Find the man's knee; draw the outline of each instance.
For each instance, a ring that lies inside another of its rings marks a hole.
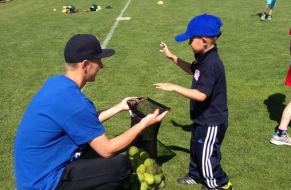
[[[117,156],[120,163],[119,164],[124,167],[124,171],[126,171],[130,173],[132,173],[133,170],[131,162],[129,158],[127,157],[129,156],[124,155],[120,155],[118,156]]]

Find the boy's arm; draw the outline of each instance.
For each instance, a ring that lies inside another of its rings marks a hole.
[[[157,83],[153,85],[156,87],[156,88],[171,92],[175,92],[187,98],[198,101],[202,102],[203,101],[207,98],[207,95],[195,89],[191,89],[187,88],[177,85],[169,83]]]
[[[193,74],[191,70],[191,63],[185,61],[179,58],[170,51],[167,46],[164,42],[161,42],[160,46],[162,47],[162,50],[159,50],[169,59],[170,59],[183,70],[187,73],[192,75]]]
[[[191,69],[191,63],[189,63],[177,57],[176,56],[176,61],[174,61],[176,64],[177,65],[183,70],[189,74],[192,75],[193,73]]]
[[[175,85],[174,92],[175,92],[187,98],[201,102],[205,100],[207,98],[206,94],[205,94],[201,92],[196,89],[189,89],[181,86]]]

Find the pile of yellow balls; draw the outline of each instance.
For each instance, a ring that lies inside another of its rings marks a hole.
[[[165,186],[165,178],[161,167],[154,159],[150,158],[149,154],[145,151],[136,147],[137,146],[131,146],[127,151],[126,153],[129,157],[131,161],[134,170],[129,179],[123,184],[123,188],[126,190],[152,190],[163,189]]]

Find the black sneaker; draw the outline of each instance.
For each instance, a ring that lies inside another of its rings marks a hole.
[[[192,178],[188,175],[185,176],[180,178],[176,181],[180,184],[188,184],[189,185],[201,183],[201,181],[200,180],[196,180]]]

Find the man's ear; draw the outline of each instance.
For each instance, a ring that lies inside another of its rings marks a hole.
[[[82,61],[81,66],[82,70],[85,71],[86,71],[88,66],[90,63],[91,62],[87,60],[83,60],[85,61]]]

